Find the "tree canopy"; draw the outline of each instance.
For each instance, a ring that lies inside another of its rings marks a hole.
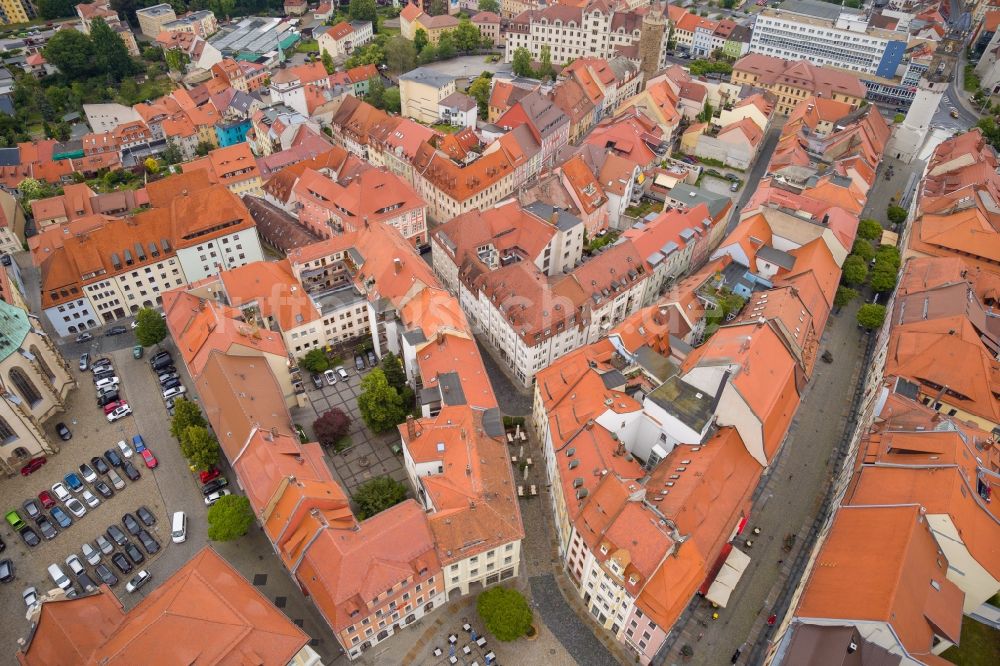
[[[378,20],[376,0],[350,0],[348,7],[348,14],[352,20],[359,21],[369,21],[373,23],[373,28],[377,29],[377,24]]]
[[[208,538],[213,541],[231,541],[246,534],[249,530],[254,521],[254,514],[249,501],[246,497],[238,495],[228,495],[221,498],[208,509],[207,517],[208,527]]]
[[[150,347],[158,344],[164,340],[168,335],[168,331],[166,323],[160,313],[154,309],[150,308],[142,308],[137,314],[136,318],[137,326],[135,330],[136,341],[144,347]]]
[[[868,330],[875,330],[881,327],[884,322],[886,314],[886,309],[884,305],[866,303],[859,308],[856,318],[859,325]]]
[[[500,586],[496,586],[486,590],[479,595],[476,606],[478,614],[484,622],[488,630],[500,641],[512,641],[526,634],[531,626],[532,612],[525,597],[516,590]]]
[[[303,357],[299,359],[299,366],[313,373],[321,373],[329,369],[330,365],[329,359],[323,349],[319,348],[315,348],[306,353]]]
[[[854,255],[850,255],[844,262],[842,269],[842,281],[848,285],[858,285],[862,284],[866,281],[868,273],[868,268],[865,262],[861,257]]]
[[[478,5],[479,11],[484,12],[490,12],[499,14],[500,10],[500,5],[499,0],[479,0]]]
[[[488,116],[488,106],[491,89],[491,83],[492,75],[488,72],[483,72],[480,76],[475,79],[469,87],[468,92],[469,96],[477,101],[479,118],[485,120]]]
[[[218,442],[208,429],[203,426],[193,425],[184,430],[180,441],[182,453],[192,466],[199,470],[208,470],[218,464],[220,457],[220,448]]]
[[[350,417],[341,409],[334,407],[320,416],[313,424],[313,429],[317,440],[321,445],[341,450],[337,446],[348,434],[351,423]]]
[[[381,368],[377,368],[361,379],[360,387],[362,391],[358,398],[358,406],[363,419],[370,429],[377,433],[386,431],[401,423],[405,418],[405,411],[402,398],[397,390],[389,384],[384,373]]]
[[[512,62],[512,70],[515,75],[519,76],[530,77],[534,77],[534,71],[532,65],[532,58],[530,52],[525,48],[521,47],[514,50]]]
[[[99,72],[103,73],[114,82],[119,82],[142,71],[141,66],[129,55],[127,47],[118,33],[111,29],[103,19],[99,17],[91,20],[90,37],[94,50],[94,64]]]
[[[170,431],[172,436],[180,442],[186,430],[190,427],[196,426],[204,428],[207,424],[198,405],[192,401],[185,398],[177,398],[174,402],[174,414],[171,420]]]
[[[896,205],[889,205],[887,209],[887,217],[891,224],[897,225],[905,222],[907,215],[907,211],[906,209]]]
[[[844,307],[854,300],[858,296],[858,292],[851,288],[843,286],[839,286],[835,295],[834,302],[834,307]]]
[[[881,237],[883,230],[881,225],[876,220],[868,218],[860,220],[858,227],[857,234],[860,238],[868,240],[876,240]]]
[[[359,519],[363,520],[371,517],[405,500],[408,487],[388,476],[382,476],[370,480],[358,487],[353,496],[354,501],[359,505]]]
[[[384,374],[388,384],[400,392],[408,385],[401,361],[393,352],[386,352],[380,361],[379,366]]]
[[[44,57],[52,65],[56,67],[69,79],[80,79],[90,77],[96,70],[94,48],[90,37],[74,29],[63,29],[55,33],[48,41],[44,49]]]

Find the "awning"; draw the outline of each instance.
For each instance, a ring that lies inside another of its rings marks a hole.
[[[732,548],[724,563],[705,596],[710,601],[724,608],[750,561],[750,557],[736,548]]]

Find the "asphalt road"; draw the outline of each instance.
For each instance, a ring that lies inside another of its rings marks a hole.
[[[769,163],[778,141],[784,122],[772,120],[772,125],[765,136],[764,141],[750,170],[746,177],[745,182],[726,228],[726,235],[732,232],[738,223],[741,211],[756,191],[760,180],[765,177]]]

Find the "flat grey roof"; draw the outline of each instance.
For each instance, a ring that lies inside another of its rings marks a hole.
[[[403,80],[412,81],[440,88],[452,83],[456,77],[441,74],[429,68],[421,67],[401,75],[398,79]]]
[[[795,261],[795,257],[785,252],[769,246],[764,246],[757,250],[757,257],[787,270],[793,269]]]
[[[701,433],[714,415],[715,396],[701,391],[683,381],[677,375],[668,379],[647,396],[666,411],[690,427],[694,431]]]
[[[310,294],[315,305],[322,315],[325,315],[340,308],[360,302],[365,300],[364,296],[352,285],[317,293]]]
[[[566,209],[551,206],[545,202],[537,201],[525,207],[529,212],[546,221],[551,222],[554,214],[556,214],[555,226],[562,231],[567,231],[582,223],[581,219],[569,213]]]
[[[841,13],[860,14],[860,11],[852,9],[836,4],[825,2],[818,0],[785,0],[779,7],[780,10],[801,14],[832,21],[836,21]]]

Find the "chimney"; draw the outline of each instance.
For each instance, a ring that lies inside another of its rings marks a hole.
[[[408,440],[413,440],[417,437],[414,418],[412,415],[408,415],[406,419],[407,434]]]
[[[272,427],[270,430],[270,434],[272,439],[272,441],[276,439],[278,435],[278,432],[276,427]]]
[[[444,335],[439,334],[436,340],[438,346],[443,346],[445,343],[445,339]]]
[[[394,272],[395,274],[399,274],[401,270],[402,266],[402,262],[400,258],[395,258],[394,261]]]

